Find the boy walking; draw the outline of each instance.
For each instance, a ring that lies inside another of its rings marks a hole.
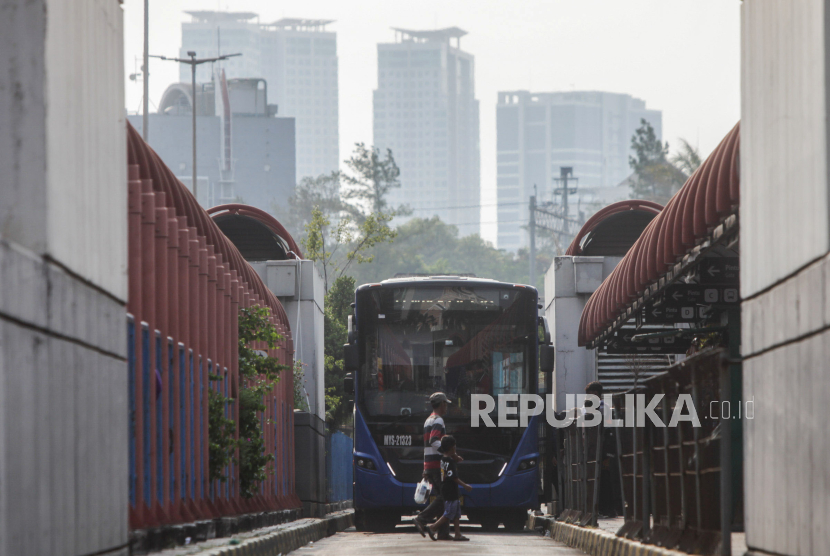
[[[444,501],[444,513],[435,523],[428,526],[428,534],[433,541],[437,540],[436,531],[445,524],[452,522],[455,530],[454,541],[469,541],[469,538],[462,536],[460,529],[460,520],[461,514],[458,485],[462,486],[468,492],[472,490],[471,486],[463,481],[458,477],[456,459],[456,442],[454,437],[448,435],[441,438],[441,444],[438,450],[443,456],[440,463],[441,477],[441,494]]]

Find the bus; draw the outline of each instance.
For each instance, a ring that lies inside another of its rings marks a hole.
[[[553,367],[553,349],[544,319],[538,316],[538,291],[533,287],[470,277],[436,276],[391,279],[375,284],[361,285],[355,292],[354,312],[349,319],[349,341],[344,348],[347,392],[354,395],[353,498],[357,530],[389,531],[404,517],[424,508],[414,502],[414,491],[423,474],[423,424],[432,411],[427,398],[436,391],[443,391],[452,402],[444,419],[447,432],[458,440],[458,452],[464,459],[458,466],[459,476],[474,489],[461,495],[462,510],[469,520],[492,532],[502,523],[508,531],[522,530],[528,510],[540,507],[540,428],[544,438],[544,415],[534,416],[525,427],[471,427],[471,394],[510,394],[537,393],[540,373],[549,375]],[[490,417],[498,424],[495,412]]]

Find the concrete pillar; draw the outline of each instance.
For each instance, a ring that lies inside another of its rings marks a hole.
[[[557,256],[545,276],[545,314],[548,320],[556,352],[552,392],[555,396],[555,411],[566,411],[566,393],[576,394],[583,393],[586,385],[597,378],[597,372],[595,351],[578,346],[578,330],[580,318],[588,299],[620,261],[622,257]]]
[[[0,554],[127,554],[128,468],[128,424],[126,343],[127,180],[124,99],[122,8],[115,0],[0,0],[0,237],[0,490]]]
[[[270,261],[252,264],[271,291],[277,296],[284,307],[290,323],[297,359],[303,363],[305,379],[305,388],[308,394],[309,412],[325,421],[324,374],[324,304],[325,292],[322,278],[312,261],[286,260],[288,261]]]

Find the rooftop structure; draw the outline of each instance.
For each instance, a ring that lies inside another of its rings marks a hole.
[[[313,19],[283,18],[266,26],[298,31],[325,31],[325,26],[336,21],[335,20]]]
[[[396,33],[396,42],[401,42],[410,40],[417,42],[437,41],[449,43],[452,38],[456,39],[455,47],[460,49],[460,37],[467,35],[467,32],[457,27],[451,27],[447,28],[434,30],[415,30],[399,28],[392,28]]]
[[[258,19],[258,14],[251,12],[227,12],[203,10],[198,10],[194,11],[185,11],[185,13],[191,16],[193,22],[246,22],[252,19]]]

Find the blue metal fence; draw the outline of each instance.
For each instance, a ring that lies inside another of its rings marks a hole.
[[[352,499],[353,493],[353,439],[339,431],[326,434],[326,463],[327,485],[327,503],[333,503]]]

